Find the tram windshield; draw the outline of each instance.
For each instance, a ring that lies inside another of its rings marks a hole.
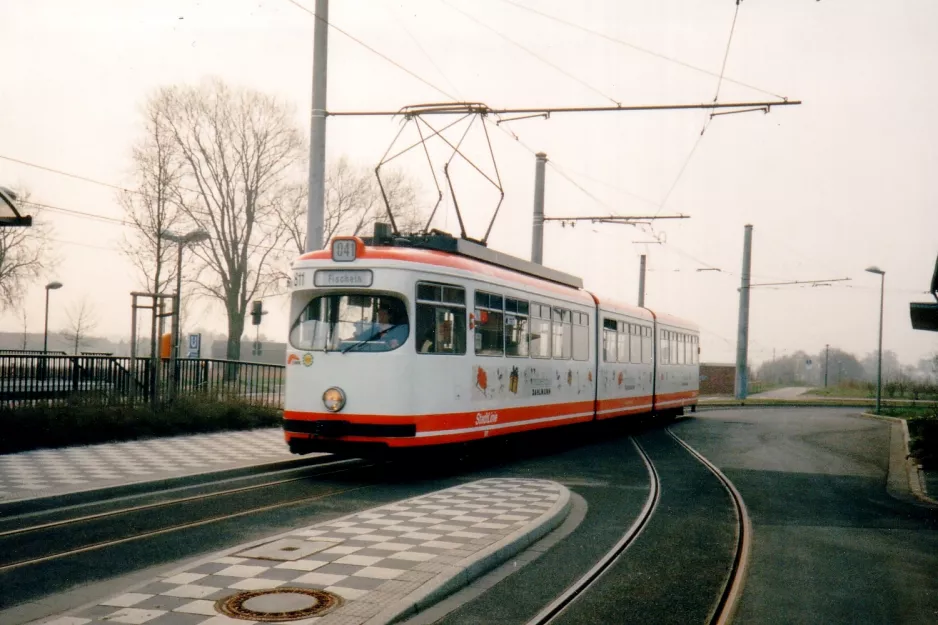
[[[334,293],[313,298],[305,307],[293,324],[290,335],[290,343],[294,348],[311,351],[338,351],[343,353],[352,351],[381,352],[394,350],[405,342],[409,333],[408,317],[405,305],[399,298],[387,295],[340,294]]]

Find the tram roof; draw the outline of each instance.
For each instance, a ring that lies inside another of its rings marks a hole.
[[[392,248],[399,250],[421,250],[442,252],[475,260],[483,263],[576,289],[583,290],[583,280],[579,277],[491,249],[476,242],[447,235],[427,235],[421,236],[391,238],[381,240],[378,245],[371,245],[372,240],[353,237],[365,245],[365,250],[372,250]],[[328,249],[317,252],[311,252],[301,256],[300,260],[319,260],[330,257]],[[421,257],[417,253],[413,259]]]

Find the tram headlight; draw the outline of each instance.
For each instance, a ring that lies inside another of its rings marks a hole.
[[[339,387],[331,387],[325,391],[322,398],[325,408],[331,412],[338,412],[345,406],[346,400],[345,394]]]

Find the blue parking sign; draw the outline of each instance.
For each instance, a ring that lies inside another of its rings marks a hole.
[[[190,334],[188,337],[188,345],[187,358],[194,359],[200,359],[201,334]]]

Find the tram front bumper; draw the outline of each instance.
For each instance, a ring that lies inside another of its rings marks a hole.
[[[286,433],[306,434],[324,438],[358,437],[367,438],[404,438],[416,436],[416,424],[394,424],[358,423],[342,420],[308,420],[284,419],[283,426]]]

